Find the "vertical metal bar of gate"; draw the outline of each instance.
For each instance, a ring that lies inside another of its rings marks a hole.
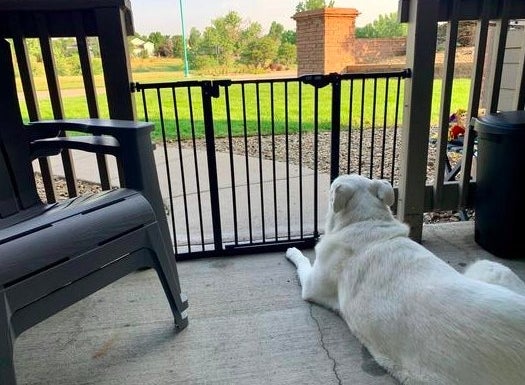
[[[233,218],[234,238],[234,242],[237,244],[239,241],[238,211],[237,208],[238,204],[237,202],[236,185],[235,170],[233,166],[230,169],[230,175],[232,186],[232,208],[233,206],[232,214]],[[227,122],[228,140],[229,148],[232,149],[233,147],[232,121],[231,116],[231,112],[229,91],[229,87],[224,87],[225,103],[226,116]],[[234,152],[230,150],[229,155],[229,160],[231,165],[235,164],[234,163]]]
[[[384,108],[383,120],[382,141],[382,154],[385,154],[386,148],[386,132],[388,121],[388,106],[389,86],[389,82],[387,79],[385,86],[385,91]],[[381,158],[380,174],[380,178],[383,179],[384,177],[385,158],[383,155]]]
[[[180,178],[183,197],[183,209],[186,240],[188,247],[188,252],[191,252],[191,240],[189,220],[188,199],[186,177],[184,164],[185,164],[182,154],[181,126],[175,86],[172,89],[173,109],[175,124],[175,130],[178,146]],[[175,217],[175,211],[173,205],[173,188],[171,182],[168,186],[170,200],[173,234],[174,241],[177,239]],[[179,254],[178,249],[178,244],[175,244],[175,250],[176,254]],[[167,156],[168,156],[166,151],[166,161],[168,160]],[[201,223],[201,229],[202,227],[202,221]],[[166,146],[164,146],[165,150]]]
[[[349,97],[348,120],[348,128],[347,132],[348,138],[348,149],[347,153],[346,172],[349,173],[351,168],[352,143],[352,136],[353,116],[354,108],[353,110],[354,96],[354,79],[350,79],[349,90]]]
[[[302,130],[303,126],[302,113],[302,109],[303,105],[301,96],[303,91],[302,82],[299,82],[298,87],[299,87],[298,96],[298,108],[299,114],[298,118],[299,146],[299,179],[302,180],[303,178],[303,162],[303,143]],[[299,186],[299,205],[300,227],[300,233],[301,239],[304,235],[304,212],[303,191],[303,187],[301,183]]]
[[[335,74],[332,77],[332,110],[331,139],[331,154],[337,154],[337,156],[331,156],[330,181],[333,181],[339,174],[339,165],[340,143],[341,109],[341,79],[339,75]]]
[[[261,126],[261,111],[260,84],[258,81],[255,85],[256,95],[256,107],[257,127],[258,149],[259,171],[259,185],[260,197],[261,219],[261,230],[262,242],[265,243],[266,241],[266,236],[264,196],[263,164],[262,144],[261,137],[262,133]]]
[[[208,167],[208,171],[210,190],[211,209],[213,230],[213,239],[215,251],[222,251],[222,234],[220,214],[219,189],[217,175],[217,165],[215,147],[215,138],[213,114],[212,97],[219,97],[219,86],[211,81],[204,81],[202,87],[202,97],[204,120]]]
[[[277,206],[278,208],[277,199],[277,194],[276,173],[275,140],[275,110],[274,85],[273,81],[270,85],[270,93],[271,127],[272,156],[272,168],[273,178],[274,182],[273,185],[274,217],[274,225],[275,239],[276,243],[279,239],[278,222],[278,217]]]
[[[285,157],[286,167],[286,187],[287,227],[288,240],[292,239],[291,238],[291,212],[290,207],[291,203],[290,196],[290,173],[289,150],[289,119],[288,82],[285,82],[284,85],[285,113],[285,141],[286,153]]]
[[[373,92],[372,115],[371,135],[370,146],[370,161],[369,174],[369,178],[374,178],[374,169],[373,165],[374,161],[374,145],[375,133],[376,113],[377,91],[377,78],[373,78]]]
[[[397,139],[399,124],[398,122],[399,116],[400,97],[401,91],[401,76],[397,80],[397,86],[396,99],[395,110],[394,127],[394,131],[393,144],[397,143]],[[391,177],[390,182],[394,187],[395,164],[395,162],[392,162],[391,169]],[[396,146],[393,146],[393,156],[392,154],[393,159],[396,159]],[[406,71],[406,76],[408,77],[410,76],[410,72]]]
[[[319,152],[319,145],[318,141],[319,129],[319,87],[315,84],[314,95],[314,145],[313,154],[314,162],[313,166],[314,170],[314,182],[313,180],[314,192],[313,202],[314,208],[314,216],[313,220],[314,224],[314,229],[313,233],[316,238],[319,236],[318,221],[318,200],[319,195],[318,191],[319,185],[318,160]]]
[[[195,172],[195,178],[198,207],[199,229],[200,230],[201,246],[204,251],[205,247],[205,240],[203,218],[203,201],[198,160],[197,152],[196,139],[196,125],[193,106],[191,88],[188,87],[187,92],[189,104],[189,115],[192,134],[191,136],[193,145],[193,160]],[[205,98],[203,96],[204,92],[203,87],[201,87],[201,96],[203,104],[204,106],[205,102]],[[191,243],[187,246],[191,247]],[[211,98],[210,103],[211,105]]]
[[[249,242],[252,243],[253,241],[252,208],[251,195],[250,181],[249,164],[248,141],[248,136],[246,102],[246,88],[244,83],[242,83],[242,112],[243,122],[244,144],[245,151],[244,155],[245,159],[246,179],[247,204],[248,212],[249,234]]]
[[[364,114],[363,112],[365,108],[365,104],[364,103],[365,99],[364,97],[366,88],[365,85],[366,84],[364,80],[362,80],[361,89],[361,110],[359,130],[359,143],[358,150],[359,148],[358,167],[358,174],[362,174],[362,167],[363,151],[364,119]]]

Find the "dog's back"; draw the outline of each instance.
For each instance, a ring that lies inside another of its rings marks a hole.
[[[404,236],[389,238],[374,238],[383,231],[375,232],[368,228],[358,230],[359,224],[348,227],[368,235],[368,244],[358,249],[353,241],[353,255],[344,266],[338,289],[341,314],[353,332],[367,347],[376,360],[402,382],[411,383],[473,385],[525,385],[525,297],[501,286],[465,277],[417,243]],[[397,227],[394,219],[391,227]],[[390,227],[385,223],[383,229]]]
[[[427,362],[425,366],[439,378],[446,379],[446,384],[511,385],[525,384],[525,298],[503,287],[465,278],[459,275],[458,279],[453,281],[443,280],[442,286],[429,290],[422,296],[420,306],[424,305],[423,314],[412,326],[423,344],[417,353],[423,361],[426,357]]]

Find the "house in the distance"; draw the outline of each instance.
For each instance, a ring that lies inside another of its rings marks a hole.
[[[144,41],[138,37],[134,37],[130,42],[132,48],[131,48],[133,56],[140,57],[150,57],[154,55],[154,50],[155,48],[153,43],[149,41]]]

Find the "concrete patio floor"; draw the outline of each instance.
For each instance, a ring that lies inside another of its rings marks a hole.
[[[182,262],[178,263],[182,289],[189,297],[189,327],[175,335],[167,301],[154,271],[148,270],[134,273],[48,319],[21,335],[15,343],[15,363],[19,384],[131,384],[199,384],[397,384],[394,380],[378,366],[337,315],[329,311],[301,300],[300,289],[294,268],[281,253],[274,253]],[[498,259],[512,268],[525,280],[525,261],[500,260],[481,249],[473,240],[474,222],[465,222],[424,225],[423,244],[458,270],[477,258]],[[313,249],[305,252],[313,258]]]

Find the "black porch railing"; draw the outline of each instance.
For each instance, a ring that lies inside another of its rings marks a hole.
[[[398,132],[403,79],[409,76],[409,70],[381,73],[337,74],[304,76],[299,78],[201,81],[184,81],[167,83],[133,84],[134,90],[140,93],[139,113],[145,120],[155,122],[163,149],[165,175],[160,173],[167,187],[165,202],[169,210],[175,250],[179,259],[260,251],[275,251],[291,246],[311,246],[322,232],[328,185],[339,174],[352,172],[389,180],[394,186],[397,180]]]

